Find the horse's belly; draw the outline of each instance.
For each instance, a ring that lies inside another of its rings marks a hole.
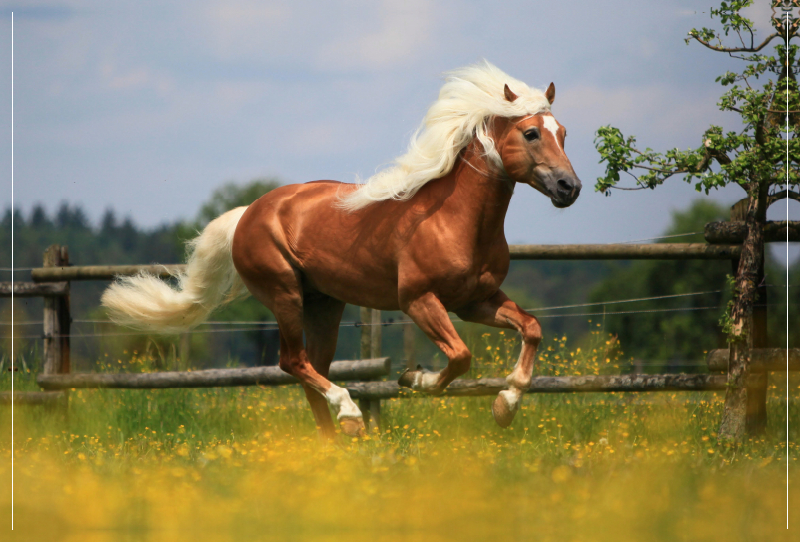
[[[300,269],[303,275],[305,288],[323,293],[336,299],[358,306],[364,306],[384,310],[400,310],[396,273],[387,272],[383,270],[373,269],[367,264],[335,258],[327,258],[324,262],[311,260],[303,262]]]

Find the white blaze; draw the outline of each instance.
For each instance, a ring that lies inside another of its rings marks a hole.
[[[543,125],[545,129],[549,130],[552,134],[554,138],[559,149],[564,153],[564,151],[559,142],[558,137],[557,139],[558,124],[553,116],[547,115],[543,117]]]

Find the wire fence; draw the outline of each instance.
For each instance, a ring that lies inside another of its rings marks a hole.
[[[721,310],[720,306],[673,308],[602,312],[558,314],[537,316],[538,319],[549,318],[610,316],[621,315],[699,311],[712,310]],[[240,332],[278,330],[279,326],[278,322],[272,321],[265,322],[247,322],[253,327],[218,329],[197,329],[189,330],[183,333],[202,334],[229,333]],[[132,331],[128,332],[94,333],[75,333],[50,335],[51,338],[69,337],[74,338],[83,338],[148,335],[148,331]],[[403,319],[391,319],[378,323],[354,321],[341,322],[339,328],[352,327],[356,328],[363,327],[413,324],[413,320]],[[37,339],[41,340],[48,338],[43,334],[36,335],[15,335],[14,339]],[[778,306],[778,304],[760,304],[753,307],[763,307]],[[463,322],[465,321],[453,316],[451,322]],[[113,324],[113,322],[105,321],[97,321],[92,323]],[[91,322],[74,322],[72,323],[89,323]],[[223,324],[228,322],[219,322]]]
[[[627,244],[665,239],[681,237],[686,237],[701,234],[705,232],[699,231],[697,232],[690,232],[681,234],[677,234],[650,238],[633,240],[624,241],[616,243],[605,243],[608,244]]]
[[[611,300],[525,309],[529,312],[539,313],[547,311],[623,304],[692,297],[722,293],[726,290],[718,289],[705,291],[615,300]],[[610,316],[640,314],[720,310],[722,306],[703,306],[699,307],[688,307],[611,311],[552,314],[537,314],[537,318],[542,319],[557,318]],[[194,329],[187,332],[201,334],[224,333],[275,330],[279,329],[277,321],[205,321],[202,326],[232,326],[226,329]],[[58,337],[86,338],[146,335],[147,331],[72,333]],[[339,327],[368,327],[376,325],[386,326],[412,324],[413,320],[403,319],[388,319],[387,321],[376,323],[356,321],[341,322]],[[110,320],[88,319],[74,319],[72,324],[114,325]],[[628,241],[626,243],[655,240],[696,235],[703,232],[691,232],[680,234]],[[13,326],[44,325],[42,320],[14,321]],[[44,334],[15,335],[15,339],[45,339]],[[766,287],[788,289],[797,285],[770,284]],[[14,268],[15,271],[26,271],[34,268]],[[0,326],[12,326],[7,322],[0,322]],[[461,322],[460,318],[454,317],[450,321]],[[0,271],[11,271],[11,268],[0,268]],[[776,304],[758,305],[759,306],[776,306]],[[233,329],[233,326],[246,326]]]
[[[657,296],[634,298],[619,300],[601,301],[567,305],[563,305],[544,307],[536,307],[524,310],[531,312],[537,312],[563,309],[610,305],[669,299],[721,293],[726,290],[714,290]],[[199,325],[262,325],[277,324],[277,322],[271,321],[266,322],[262,321],[206,321]],[[86,324],[113,324],[111,320],[89,319],[73,319],[71,323]],[[13,325],[40,325],[44,322],[40,320],[34,321],[16,321]],[[352,325],[356,327],[374,325],[370,323],[364,323],[355,321],[342,323],[342,325]],[[585,314],[567,314],[563,315],[557,315],[541,316],[544,317],[581,316]],[[3,321],[0,325],[12,325]],[[387,323],[383,323],[380,325],[387,325]]]
[[[723,293],[723,289],[705,291],[615,300],[609,300],[575,304],[528,308],[524,310],[538,313],[544,311],[603,306],[681,298]],[[550,318],[586,317],[667,312],[694,311],[720,309],[720,306],[706,306],[702,307],[688,307],[618,311],[591,312],[537,315],[539,319]],[[253,331],[268,329],[277,329],[278,321],[206,321],[199,325],[252,326],[257,327],[222,330],[191,330],[192,333],[211,333]],[[413,321],[404,319],[390,319],[378,324],[356,321],[346,321],[340,323],[340,327],[357,327],[378,325],[385,326],[413,323]],[[69,337],[86,337],[140,335],[147,332],[138,331],[133,332],[98,333],[90,334],[70,334]],[[114,325],[113,321],[97,319],[72,319],[71,324],[89,324]],[[17,326],[43,325],[43,320],[31,320],[27,321],[15,321],[12,325]],[[775,288],[790,288],[797,285],[766,285]],[[16,336],[16,338],[43,338],[41,335]],[[12,326],[10,322],[0,322],[0,326]],[[456,322],[463,321],[455,317],[450,320]],[[768,304],[756,306],[776,306],[776,304]]]

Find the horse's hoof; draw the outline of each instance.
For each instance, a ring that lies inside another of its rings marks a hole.
[[[363,436],[366,432],[365,425],[362,418],[361,417],[357,418],[342,418],[340,422],[343,432],[347,435],[352,437]]]
[[[492,404],[492,413],[495,420],[498,425],[503,428],[510,426],[519,407],[519,401],[515,402],[513,406],[509,405],[503,392],[500,392]]]

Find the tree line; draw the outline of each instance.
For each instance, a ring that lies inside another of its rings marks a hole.
[[[725,346],[726,337],[718,324],[731,294],[725,284],[732,271],[729,261],[644,261],[632,262],[578,261],[514,261],[503,289],[524,308],[540,317],[546,338],[567,336],[572,345],[587,342],[591,331],[616,338],[626,359],[644,360],[652,370],[700,370],[704,351]],[[215,217],[229,209],[250,203],[279,184],[275,179],[257,179],[241,185],[230,183],[215,191],[192,220],[175,222],[148,229],[140,228],[129,218],[120,218],[111,208],[93,226],[81,206],[62,203],[52,215],[38,204],[26,215],[18,209],[4,211],[0,239],[6,249],[0,255],[0,267],[10,268],[10,236],[12,219],[14,224],[15,265],[18,270],[41,266],[43,250],[51,244],[67,245],[73,265],[176,263],[184,261],[184,243]],[[72,282],[71,306],[74,335],[103,335],[72,339],[76,367],[89,370],[97,360],[147,352],[167,366],[179,359],[181,348],[188,348],[193,367],[211,367],[237,363],[252,365],[277,363],[278,330],[253,329],[254,325],[230,326],[208,325],[188,337],[134,335],[100,322],[106,318],[98,304],[105,282]],[[768,254],[767,277],[770,284],[770,337],[775,345],[786,344],[786,306],[785,269]],[[706,222],[723,220],[729,211],[712,202],[700,200],[684,211],[674,213],[672,223],[664,235],[701,231]],[[211,317],[216,322],[256,322],[275,321],[267,309],[251,298],[219,308]],[[359,319],[358,307],[348,307],[342,322],[351,324],[342,328],[336,359],[358,358],[360,329],[351,325]],[[384,329],[384,352],[399,362],[404,356],[401,326],[389,326]],[[20,322],[41,320],[42,301],[32,299],[17,299],[15,321]],[[436,347],[417,332],[417,359],[424,364],[437,353]],[[29,337],[41,332],[41,326],[22,324],[15,328],[16,337]],[[620,304],[602,302],[709,292],[711,293]],[[18,344],[35,356],[41,340],[20,338]],[[467,328],[464,335],[476,343],[487,329]],[[800,266],[792,266],[790,284],[800,283]],[[596,304],[570,309],[540,310],[550,307],[590,303]],[[8,300],[2,300],[3,321],[10,320]],[[383,313],[384,321],[403,319],[402,313]],[[29,280],[28,271],[17,271],[14,280]],[[796,320],[797,304],[791,303],[789,317]],[[791,339],[797,345],[797,335],[793,328]],[[232,327],[248,329],[232,332]]]

